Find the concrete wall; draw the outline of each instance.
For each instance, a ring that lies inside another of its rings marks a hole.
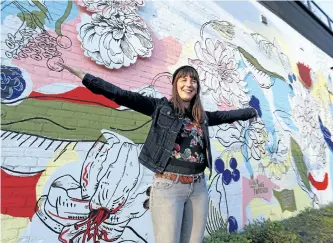
[[[198,69],[203,90],[202,96],[206,110],[228,110],[250,105],[259,110],[260,118],[256,121],[243,121],[211,127],[210,134],[215,167],[212,179],[208,181],[210,199],[207,235],[221,226],[230,231],[240,230],[247,222],[263,217],[276,220],[293,216],[306,207],[318,207],[333,201],[333,102],[333,72],[329,69],[333,64],[333,60],[257,2],[161,1],[128,0],[124,6],[110,1],[29,1],[2,1],[1,32],[1,214],[2,231],[1,242],[81,242],[101,238],[101,242],[153,242],[150,214],[141,204],[147,199],[145,191],[151,182],[153,174],[139,164],[137,158],[150,126],[150,118],[89,92],[76,77],[62,70],[56,62],[65,62],[105,79],[121,87],[155,97],[170,96],[170,75],[179,65],[189,64]],[[267,26],[260,22],[261,13],[268,18]],[[94,231],[92,223],[99,225]],[[108,216],[107,210],[114,212]]]

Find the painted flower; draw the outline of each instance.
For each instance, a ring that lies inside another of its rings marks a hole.
[[[19,29],[14,35],[10,33],[8,33],[7,38],[5,41],[6,46],[10,49],[9,50],[5,52],[6,56],[9,58],[19,59],[29,57],[26,53],[22,51],[28,44],[33,38],[33,36],[37,34],[37,31],[34,30],[27,27],[25,28]]]
[[[249,159],[253,158],[259,160],[265,152],[264,144],[267,136],[263,123],[259,120],[250,122],[249,120],[243,121],[240,120],[232,124],[224,124],[218,127],[221,128],[216,132],[216,137],[221,144],[225,147],[240,148],[245,158]]]
[[[280,179],[282,175],[283,174],[287,172],[287,171],[290,167],[290,162],[288,157],[287,156],[288,152],[288,148],[282,138],[278,138],[276,135],[274,136],[270,133],[269,132],[268,137],[268,138],[266,142],[266,155],[263,159],[261,164],[266,170],[269,178],[275,177],[276,179]]]
[[[144,5],[144,1],[142,0],[82,0],[83,6],[87,7],[87,10],[93,12],[100,12],[104,10],[106,8],[117,8],[118,10],[125,11],[123,10],[129,11],[127,10],[133,11],[133,12],[138,10],[138,7],[142,7]]]
[[[2,65],[1,68],[1,100],[4,101],[9,101],[11,102],[7,104],[17,105],[22,101],[31,93],[32,89],[32,82],[28,74],[23,70],[19,69],[20,68],[10,66]]]
[[[320,125],[318,121],[318,116],[320,113],[320,107],[318,102],[310,96],[304,88],[300,85],[294,89],[295,95],[292,99],[291,106],[291,113],[297,127],[298,127],[300,134],[302,134],[302,139],[299,145],[304,153],[305,155],[309,157],[309,168],[311,171],[311,168],[316,169],[326,163],[325,154],[323,150],[326,146],[321,134]]]
[[[311,143],[316,141],[321,140],[321,136],[318,121],[319,104],[307,94],[307,93],[300,85],[294,89],[295,95],[292,99],[291,106],[291,112],[294,120],[302,135],[302,140],[305,148]]]
[[[101,14],[97,13],[93,14],[91,23],[86,23],[82,24],[79,30],[79,38],[82,42],[82,46],[85,50],[85,54],[95,61],[98,64],[104,65],[109,68],[119,68],[123,66],[128,66],[136,62],[138,56],[141,57],[147,57],[151,56],[153,45],[152,38],[146,27],[145,23],[141,20],[139,16],[129,11],[120,11],[114,8],[105,8]]]
[[[79,180],[77,180],[68,174],[59,177],[53,181],[47,195],[42,196],[39,200],[36,213],[43,223],[47,225],[50,229],[59,234],[59,240],[64,243],[97,242],[100,240],[107,242],[115,241],[121,238],[126,227],[130,220],[141,217],[146,211],[142,204],[146,199],[145,188],[140,189],[138,187],[142,178],[142,167],[137,160],[138,154],[138,146],[126,138],[106,130],[102,131],[106,142],[96,141],[90,149],[82,166],[81,174]],[[127,239],[123,241],[137,241],[137,239]]]
[[[26,87],[26,83],[23,77],[22,78],[22,73],[20,69],[13,67],[5,66],[1,66],[1,99],[10,100],[14,99],[20,96],[23,92]]]
[[[245,94],[247,93],[245,81],[240,79],[240,74],[236,71],[237,67],[237,63],[232,49],[224,43],[218,40],[214,44],[212,40],[208,38],[205,42],[205,46],[204,48],[198,40],[195,45],[195,51],[198,59],[189,59],[189,64],[196,68],[199,74],[200,81],[203,83],[203,93],[210,91],[213,97],[219,105],[225,103],[230,106],[241,107],[249,102],[249,97]]]

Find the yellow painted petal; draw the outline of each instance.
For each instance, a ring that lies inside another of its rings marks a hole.
[[[59,152],[54,155],[48,163],[46,167],[46,169],[42,174],[36,186],[36,200],[38,201],[40,197],[41,195],[42,197],[42,192],[45,184],[49,178],[58,168],[63,166],[68,163],[75,162],[79,162],[79,158],[76,151],[74,149],[75,144],[76,146],[76,142],[71,142],[67,147],[65,151],[66,152],[63,152],[64,146],[63,148],[58,150]]]
[[[1,238],[0,242],[19,242],[19,238],[23,230],[28,226],[29,222],[29,218],[15,217],[14,217],[7,215],[2,215],[2,213],[0,217],[1,219]]]

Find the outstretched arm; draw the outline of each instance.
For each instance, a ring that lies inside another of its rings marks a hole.
[[[153,114],[158,104],[161,100],[156,98],[148,97],[142,95],[138,93],[125,90],[122,89],[117,86],[110,83],[100,78],[94,76],[88,73],[86,73],[79,69],[71,67],[67,65],[63,64],[58,64],[82,80],[82,83],[92,92],[96,94],[102,95],[120,105],[125,106],[136,111],[144,114],[150,116]]]
[[[208,125],[211,126],[219,125],[223,123],[231,123],[238,120],[247,120],[251,118],[257,117],[257,111],[253,108],[246,108],[244,109],[239,109],[235,110],[225,111],[206,112],[208,120]]]

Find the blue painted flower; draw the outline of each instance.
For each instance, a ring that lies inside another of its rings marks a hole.
[[[262,117],[262,112],[260,106],[260,102],[258,98],[253,95],[252,94],[251,99],[249,103],[249,105],[255,109],[256,109],[256,110],[258,113],[259,117]]]
[[[288,73],[288,78],[291,84],[292,83],[296,81],[296,77],[294,73],[290,73],[289,75]]]
[[[238,224],[236,218],[234,216],[230,216],[228,219],[228,229],[229,233],[236,232],[238,229]]]
[[[221,174],[222,178],[222,183],[225,185],[229,185],[233,179],[234,183],[238,181],[240,177],[240,173],[237,167],[238,164],[236,159],[235,158],[231,158],[229,162],[230,168],[231,169],[226,169],[224,161],[223,162],[222,158],[217,158],[215,161],[215,169],[217,173],[217,174]]]
[[[20,97],[25,90],[26,88],[26,82],[23,77],[22,74],[21,70],[15,67],[12,67],[3,65],[2,67],[1,65],[1,94],[2,100],[12,100],[17,98]]]

